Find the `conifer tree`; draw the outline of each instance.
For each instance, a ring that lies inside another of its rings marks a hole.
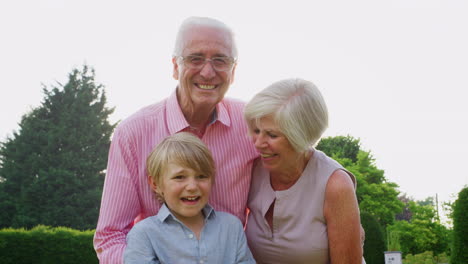
[[[70,74],[66,84],[50,87],[43,87],[44,97],[42,104],[23,116],[18,131],[0,145],[0,194],[0,227],[23,227],[30,228],[39,224],[54,226],[65,226],[77,229],[94,229],[97,220],[110,140],[115,124],[110,124],[108,118],[114,109],[106,107],[106,98],[103,86],[95,83],[95,71],[84,65],[82,70],[74,69]]]

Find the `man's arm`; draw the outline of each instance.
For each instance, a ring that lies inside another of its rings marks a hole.
[[[137,173],[137,158],[123,131],[116,129],[110,148],[107,170],[102,197],[99,218],[93,243],[98,257],[101,264],[117,264],[122,263],[122,257],[126,244],[126,235],[133,225],[134,220],[140,212],[140,207],[139,196],[135,181]]]

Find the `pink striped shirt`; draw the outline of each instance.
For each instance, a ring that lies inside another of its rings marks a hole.
[[[156,199],[147,181],[146,166],[146,158],[156,145],[166,137],[181,131],[188,131],[189,125],[185,119],[177,101],[175,91],[170,97],[156,104],[145,107],[119,124],[114,133],[109,153],[108,166],[103,191],[99,218],[94,239],[94,246],[101,263],[122,263],[122,256],[126,243],[126,235],[132,227],[135,222],[156,214],[161,205]],[[244,104],[240,101],[229,99],[225,99],[216,106],[217,119],[207,127],[205,133],[201,139],[212,152],[216,165],[216,180],[212,188],[209,202],[216,210],[228,212],[238,217],[241,221],[245,223],[245,214],[253,161],[258,155],[247,134],[247,127],[243,119],[242,113]]]

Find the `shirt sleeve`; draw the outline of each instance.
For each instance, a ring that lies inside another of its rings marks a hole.
[[[160,264],[147,233],[144,228],[140,225],[130,231],[127,237],[127,245],[124,252],[123,257],[123,264]]]
[[[134,220],[140,212],[139,194],[134,181],[138,172],[137,169],[137,157],[134,153],[133,146],[123,130],[116,129],[109,152],[109,156],[101,203],[99,218],[93,242],[96,252],[101,264],[118,264],[122,263],[122,257],[126,244],[126,235],[133,225]]]
[[[240,221],[236,218],[236,222],[232,225],[236,228],[237,238],[237,252],[236,263],[241,264],[254,264],[256,263],[250,250],[247,244],[247,243],[243,227]]]

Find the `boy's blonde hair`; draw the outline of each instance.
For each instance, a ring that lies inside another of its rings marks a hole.
[[[147,173],[149,177],[151,177],[154,183],[161,185],[162,181],[161,180],[163,175],[166,171],[167,165],[170,163],[175,163],[180,166],[192,169],[198,173],[202,174],[211,178],[212,183],[214,183],[215,169],[215,164],[210,151],[200,139],[192,134],[187,132],[181,132],[176,134],[169,136],[159,143],[147,158]],[[164,201],[162,195],[156,192],[158,200]]]

